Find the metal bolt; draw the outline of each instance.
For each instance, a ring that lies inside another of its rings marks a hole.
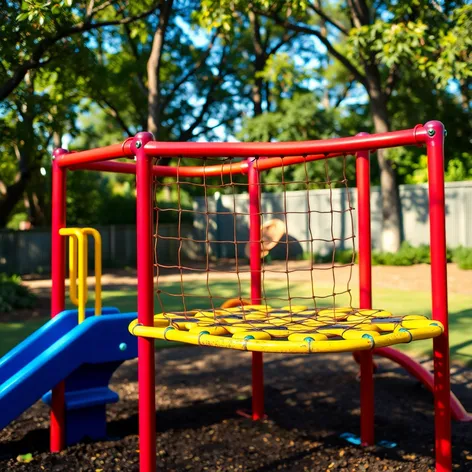
[[[137,149],[141,148],[142,144],[142,142],[140,141],[136,141],[135,146]]]
[[[127,348],[127,344],[123,342],[124,343],[120,343],[119,345],[119,349],[122,351],[125,351]]]
[[[430,128],[427,132],[428,136],[433,137],[435,134],[436,133],[434,129]]]

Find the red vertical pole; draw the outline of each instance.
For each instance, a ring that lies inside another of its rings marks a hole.
[[[51,277],[52,281],[51,302],[51,317],[54,317],[65,309],[65,241],[58,231],[66,225],[66,169],[60,168],[57,161],[61,155],[67,154],[68,151],[61,149],[57,149],[53,151],[52,172],[52,214],[51,237]],[[50,419],[50,452],[58,452],[65,448],[65,406],[64,399],[65,387],[64,382],[60,382],[52,391],[52,395]]]
[[[153,278],[153,263],[154,259],[153,248],[153,194],[152,158],[146,155],[145,148],[146,143],[153,140],[152,133],[142,132],[136,135],[132,143],[131,148],[136,156],[137,232],[137,266],[138,288],[138,322],[144,326],[153,326],[154,307]],[[156,440],[155,417],[155,371],[154,342],[153,338],[138,337],[138,346],[139,430],[140,472],[154,472],[156,468]]]
[[[372,278],[371,255],[371,220],[370,197],[370,157],[368,151],[357,152],[356,159],[358,222],[358,235],[360,308],[372,309]],[[359,353],[360,365],[361,422],[361,440],[364,445],[374,445],[374,388],[372,351],[362,351]],[[360,133],[363,135],[368,133]]]
[[[260,196],[259,173],[257,166],[257,159],[249,159],[248,164],[249,210],[250,215],[249,228],[250,254],[251,284],[251,303],[260,305],[262,296],[261,279],[261,213]],[[264,389],[263,366],[263,354],[259,352],[252,352],[252,416],[253,420],[258,420],[264,418]]]
[[[434,388],[435,422],[436,472],[444,472],[452,470],[451,432],[450,385],[448,323],[447,274],[445,216],[444,157],[444,136],[445,132],[443,124],[437,121],[431,121],[424,125],[428,136],[426,141],[428,160],[430,235],[431,267],[432,299],[432,318],[441,322],[444,327],[444,333],[433,340],[434,360]]]

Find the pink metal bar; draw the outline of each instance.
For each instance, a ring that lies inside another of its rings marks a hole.
[[[259,161],[255,159],[248,159],[248,181],[249,203],[249,214],[250,212],[249,225],[250,257],[251,281],[251,303],[260,305],[262,296],[261,271],[261,212],[260,189],[258,165]],[[252,420],[264,419],[264,389],[263,366],[263,354],[259,352],[252,352]]]
[[[444,157],[444,125],[437,121],[432,121],[425,125],[426,133],[428,137],[426,141],[428,160],[429,199],[431,270],[432,292],[432,318],[441,322],[444,327],[444,333],[433,340],[434,360],[434,389],[435,411],[436,449],[436,471],[441,472],[451,471],[452,465],[451,432],[450,383],[448,324],[447,272],[445,217]]]
[[[132,143],[132,150],[136,155],[137,231],[137,266],[138,288],[138,322],[144,326],[153,326],[154,304],[153,263],[154,259],[153,248],[153,194],[152,158],[148,156],[144,148],[145,144],[154,138],[151,133],[143,132],[136,135]],[[140,472],[154,472],[156,468],[156,438],[155,415],[155,371],[154,342],[153,338],[138,337],[138,376],[139,398],[139,432]]]
[[[370,157],[368,151],[357,152],[356,160],[357,196],[358,218],[358,235],[360,302],[360,308],[372,309],[372,279],[371,256],[371,221],[370,198]],[[361,413],[361,444],[370,445],[374,444],[374,394],[373,363],[371,351],[364,351],[359,353],[360,367]],[[367,133],[362,133],[357,136],[367,137]]]
[[[52,281],[51,302],[51,317],[54,317],[65,309],[65,242],[63,237],[59,234],[59,230],[66,226],[66,170],[60,168],[57,162],[60,157],[67,154],[67,151],[63,149],[57,149],[53,151],[52,174],[52,217],[51,240],[51,277]],[[50,448],[51,452],[58,452],[65,448],[65,387],[64,382],[60,382],[52,391],[52,397],[50,419]]]
[[[434,394],[434,376],[420,363],[406,354],[396,349],[389,347],[374,349],[373,354],[376,356],[380,356],[388,359],[396,363],[405,369],[410,374],[422,382],[422,383],[428,390]],[[462,422],[472,422],[472,414],[467,412],[457,397],[451,392],[450,397],[451,413],[454,420]],[[360,353],[356,353],[356,360],[358,360],[357,355]]]

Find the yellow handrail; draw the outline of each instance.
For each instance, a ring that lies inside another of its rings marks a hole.
[[[74,305],[78,306],[79,302],[77,294],[77,259],[78,257],[77,238],[73,236],[69,236],[69,268],[70,290],[69,294],[71,300]]]
[[[78,307],[78,323],[85,321],[85,310],[88,297],[87,275],[88,273],[88,243],[87,236],[90,235],[94,238],[95,252],[94,264],[95,268],[95,315],[100,315],[102,307],[101,294],[102,259],[101,255],[102,247],[101,235],[98,231],[92,228],[63,228],[58,231],[60,235],[69,237],[69,262],[70,284],[70,296],[72,303]],[[78,280],[78,290],[77,287],[77,278]]]

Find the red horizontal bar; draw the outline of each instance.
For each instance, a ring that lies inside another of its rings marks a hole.
[[[225,163],[220,165],[202,166],[153,166],[152,171],[154,176],[163,177],[169,176],[174,177],[193,177],[208,176],[233,175],[246,173],[248,165],[246,161],[234,163]],[[98,162],[76,165],[71,168],[71,170],[93,170],[107,172],[112,172],[128,174],[136,174],[136,168],[135,164],[122,162],[110,161],[112,162]]]
[[[294,142],[260,143],[223,143],[183,142],[160,142],[152,141],[146,144],[145,149],[148,155],[159,157],[177,157],[181,156],[197,158],[202,157],[250,157],[259,156],[272,157],[340,153],[352,153],[364,150],[373,150],[397,146],[416,145],[424,142],[425,134],[420,133],[424,127],[420,126],[414,129],[361,136],[312,141]]]
[[[221,165],[199,166],[153,166],[153,176],[164,177],[168,176],[175,177],[195,177],[245,174],[248,169],[248,163],[245,161],[232,163],[222,163]],[[323,154],[304,156],[291,156],[271,158],[262,158],[258,160],[257,167],[259,171],[317,160],[336,157],[344,155],[341,153],[327,155]],[[113,161],[103,162],[105,161],[76,165],[72,166],[71,170],[91,170],[129,174],[136,174],[136,164]]]
[[[377,134],[312,141],[296,142],[261,143],[238,143],[162,142],[150,141],[145,146],[146,155],[165,158],[178,157],[204,158],[209,157],[237,157],[241,158],[264,157],[269,159],[260,160],[258,166],[260,170],[330,157],[366,150],[372,151],[378,149],[397,146],[418,145],[424,143],[427,137],[425,128],[419,124],[413,129]],[[96,163],[120,157],[132,157],[131,144],[133,140],[129,139],[120,144],[85,151],[75,152],[63,155],[57,158],[60,167],[86,168],[105,171],[125,173],[136,173],[125,163],[113,163],[114,167],[100,166]],[[192,177],[196,176],[247,173],[247,166],[244,162],[209,166],[177,167],[154,166],[153,174],[163,176],[174,176],[178,175]],[[276,162],[269,158],[276,158]],[[283,162],[280,156],[284,156]]]
[[[97,162],[123,157],[133,157],[133,153],[131,150],[131,140],[129,139],[122,143],[89,150],[68,153],[57,157],[58,165],[61,167],[69,167],[74,165]]]

